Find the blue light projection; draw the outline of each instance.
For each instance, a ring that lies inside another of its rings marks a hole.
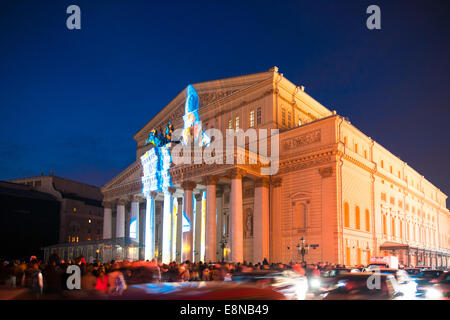
[[[192,85],[188,85],[186,92],[187,96],[185,104],[185,114],[183,117],[184,124],[183,131],[183,143],[187,144],[191,142],[198,146],[208,146],[211,140],[202,129],[202,124],[199,117],[198,113],[199,105],[199,99],[195,89]]]
[[[173,125],[169,122],[164,133],[158,132],[154,129],[151,130],[145,144],[152,144],[154,147],[149,150],[140,158],[143,169],[142,184],[143,186],[142,193],[148,198],[151,192],[166,192],[169,187],[173,187],[172,180],[169,172],[172,161],[170,150],[172,143],[178,143],[181,141],[172,141]],[[202,124],[199,118],[198,112],[199,108],[199,98],[196,91],[192,85],[188,85],[186,92],[185,113],[183,117],[184,124],[183,126],[182,143],[186,145],[192,142],[196,145],[201,147],[208,146],[211,140],[202,129]],[[187,217],[183,210],[182,228],[183,232],[191,232],[191,222]]]

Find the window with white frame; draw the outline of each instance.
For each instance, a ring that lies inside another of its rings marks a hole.
[[[253,110],[251,110],[249,116],[249,127],[254,127],[255,125],[255,111]]]

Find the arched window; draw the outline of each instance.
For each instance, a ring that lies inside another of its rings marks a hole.
[[[368,209],[365,210],[365,214],[366,230],[368,232],[370,232],[370,213]]]
[[[355,209],[355,223],[356,229],[360,229],[361,225],[360,227],[360,210],[359,206],[356,206]]]
[[[350,222],[349,209],[349,205],[346,201],[344,204],[344,226],[346,227],[350,227]]]

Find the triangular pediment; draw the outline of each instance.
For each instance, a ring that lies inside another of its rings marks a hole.
[[[136,161],[116,176],[101,188],[102,193],[133,183],[140,182],[142,173],[142,166],[140,161]]]
[[[200,111],[215,102],[232,96],[268,79],[273,79],[274,73],[274,69],[261,73],[246,75],[223,79],[192,84],[193,85],[199,97]],[[180,93],[142,128],[133,136],[136,142],[142,141],[148,134],[152,128],[164,127],[170,121],[178,128],[181,124],[185,106],[186,92],[186,87]]]

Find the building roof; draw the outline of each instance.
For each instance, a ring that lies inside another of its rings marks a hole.
[[[4,195],[13,197],[26,198],[34,199],[39,200],[54,201],[58,201],[57,198],[50,194],[34,190],[32,187],[17,183],[8,182],[4,181],[0,181],[0,195]]]

